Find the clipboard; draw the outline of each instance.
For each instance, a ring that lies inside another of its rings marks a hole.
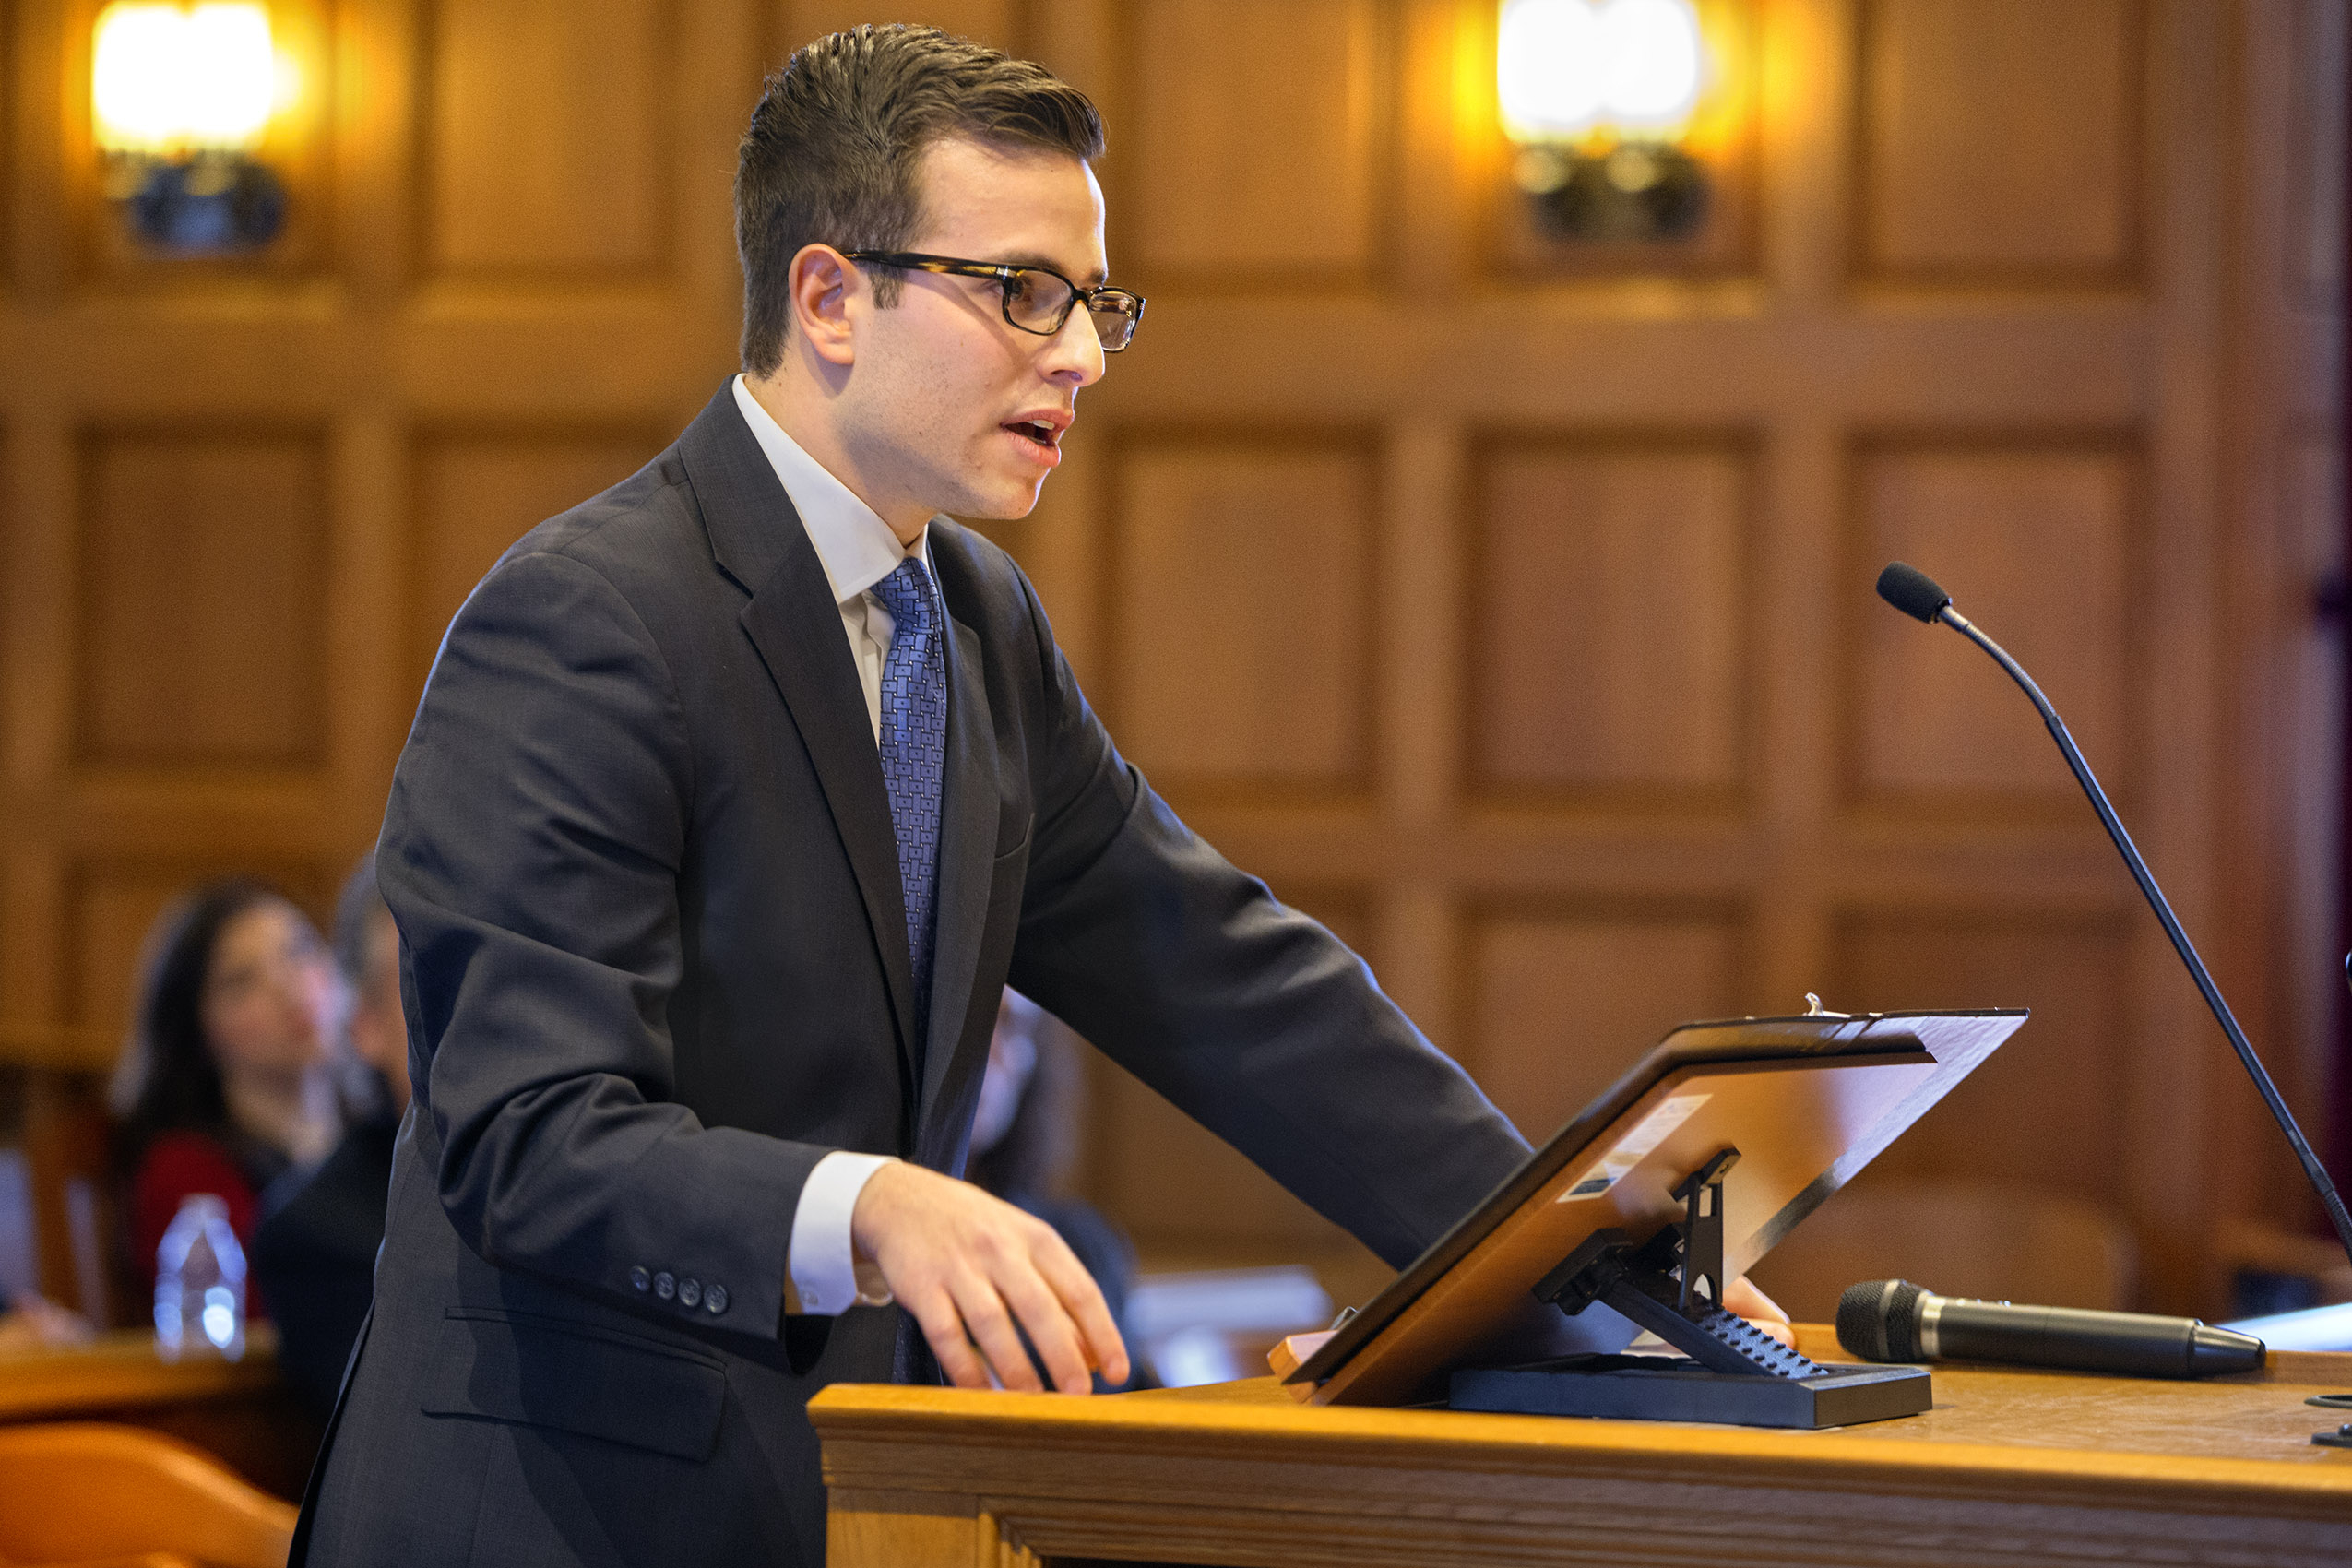
[[[1348,1316],[1283,1380],[1308,1403],[1388,1406],[1451,1401],[1457,1407],[1737,1420],[1771,1425],[1833,1425],[1925,1408],[1927,1373],[1915,1370],[1818,1367],[1754,1332],[1745,1352],[1715,1346],[1745,1327],[1717,1310],[1701,1345],[1680,1324],[1707,1324],[1708,1293],[1745,1272],[1969,1074],[2026,1019],[2023,1010],[1847,1015],[1825,1013],[1688,1024],[1674,1030],[1368,1304]],[[1707,1364],[1696,1368],[1622,1356],[1645,1325]],[[1614,1269],[1643,1283],[1644,1294],[1582,1289]],[[1650,1311],[1664,1281],[1681,1298],[1662,1319]]]

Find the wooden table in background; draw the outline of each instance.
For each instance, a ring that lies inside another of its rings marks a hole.
[[[320,1435],[319,1426],[284,1386],[276,1369],[274,1331],[266,1324],[250,1330],[245,1356],[238,1362],[196,1360],[168,1365],[156,1357],[152,1332],[126,1330],[101,1335],[92,1345],[0,1354],[0,1425],[46,1420],[103,1421],[139,1426],[168,1433],[208,1452],[257,1488],[282,1498],[299,1498]]]
[[[1954,1366],[1935,1369],[1935,1408],[1918,1417],[1823,1432],[1297,1405],[1269,1378],[1188,1390],[1080,1399],[892,1386],[835,1385],[811,1403],[829,1486],[831,1568],[1023,1568],[1102,1560],[1221,1565],[1536,1563],[1944,1568],[2166,1564],[2312,1568],[2352,1563],[2352,1451],[2313,1446],[2310,1437],[2352,1416],[2304,1405],[2308,1394],[2352,1391],[2352,1355],[2279,1355],[2265,1374],[2201,1383],[2171,1383]],[[1826,1330],[1807,1329],[1802,1348],[1825,1356]]]

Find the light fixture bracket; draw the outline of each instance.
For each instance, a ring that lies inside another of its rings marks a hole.
[[[173,158],[121,153],[110,156],[106,184],[134,236],[149,249],[177,256],[246,255],[267,245],[282,229],[286,204],[283,185],[265,163],[239,152],[200,152]]]
[[[1515,181],[1526,194],[1538,227],[1553,238],[1598,243],[1654,243],[1678,240],[1693,232],[1705,219],[1710,193],[1705,169],[1695,158],[1673,142],[1626,139],[1601,148],[1555,142],[1530,143],[1520,149],[1515,168]]]

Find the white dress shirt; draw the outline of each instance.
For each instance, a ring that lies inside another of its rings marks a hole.
[[[861,682],[877,746],[880,739],[881,681],[896,622],[871,589],[912,553],[929,572],[928,528],[909,552],[875,512],[799,445],[754,398],[740,374],[731,384],[737,406],[791,501],[826,574]],[[825,1156],[811,1171],[795,1209],[787,1265],[801,1313],[835,1316],[854,1303],[885,1304],[891,1299],[874,1273],[861,1292],[849,1228],[854,1206],[867,1180],[891,1158],[837,1150]]]

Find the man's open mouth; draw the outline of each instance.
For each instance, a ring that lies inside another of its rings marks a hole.
[[[1052,425],[1044,421],[1011,422],[1004,428],[1042,446],[1051,447],[1057,445],[1059,431]]]

